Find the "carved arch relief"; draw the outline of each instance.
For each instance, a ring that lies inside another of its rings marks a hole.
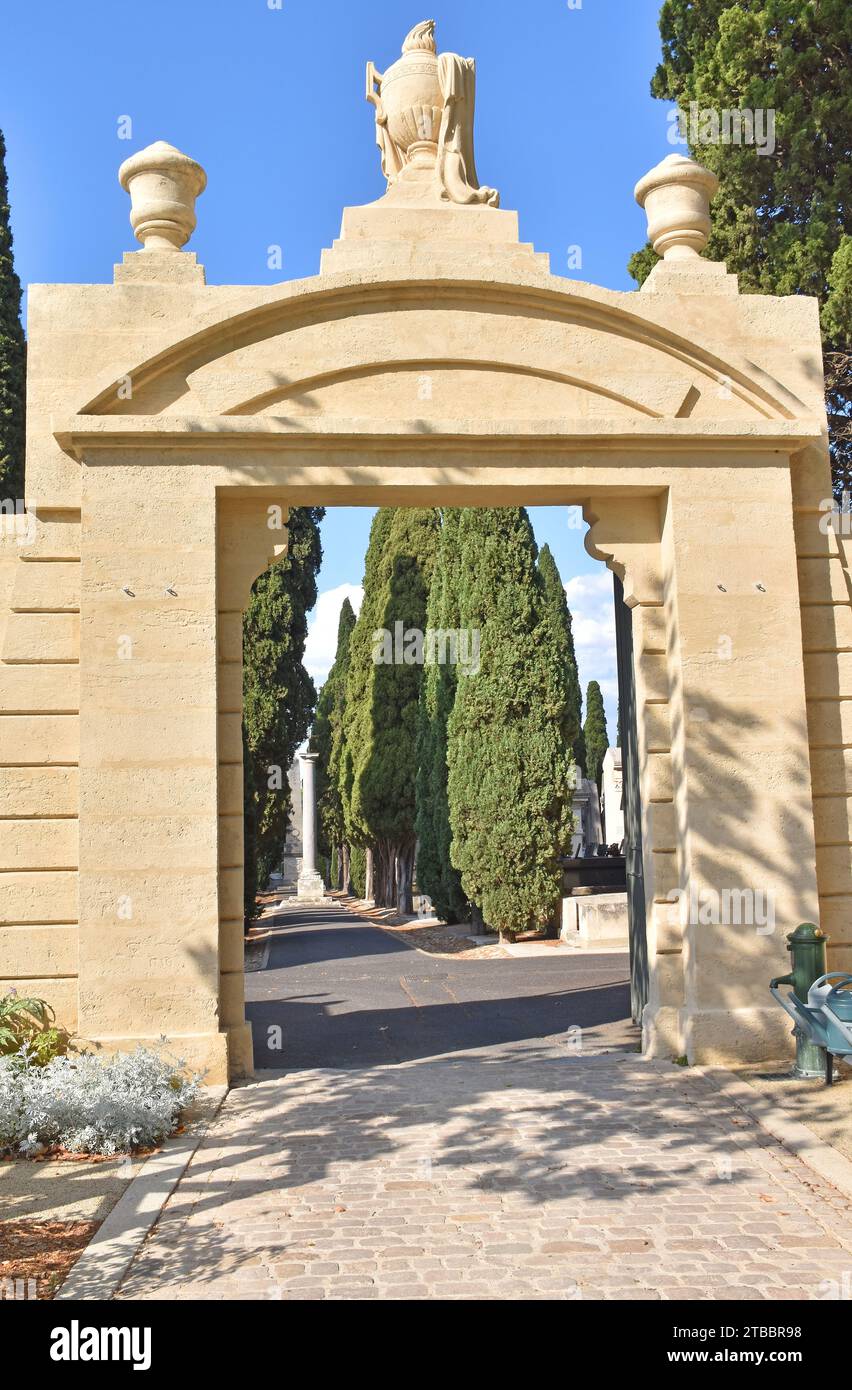
[[[319,416],[421,418],[460,418],[498,412],[503,418],[553,418],[791,420],[810,414],[804,404],[754,364],[682,338],[620,306],[608,292],[533,292],[516,286],[411,285],[361,287],[360,294],[306,292],[212,323],[128,370],[134,388],[129,400],[117,397],[114,378],[91,394],[79,414],[147,416]]]

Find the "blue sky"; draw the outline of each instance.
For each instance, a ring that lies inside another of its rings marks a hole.
[[[632,289],[626,260],[645,239],[644,217],[631,196],[636,180],[670,150],[665,104],[651,101],[648,85],[659,56],[658,0],[461,0],[420,10],[409,0],[149,0],[138,9],[108,0],[4,0],[0,85],[0,126],[6,135],[16,264],[23,282],[107,282],[123,251],[136,249],[127,219],[130,204],[116,182],[117,167],[134,149],[166,138],[203,163],[209,186],[198,205],[199,225],[191,243],[213,283],[266,283],[318,273],[320,251],[338,235],[343,205],[373,201],[384,189],[363,78],[368,58],[381,69],[397,56],[405,33],[423,17],[437,19],[439,47],[477,59],[477,163],[481,181],[500,188],[503,206],[520,210],[521,238],[550,253],[553,272],[619,289]],[[609,579],[583,552],[581,531],[568,526],[567,513],[537,508],[533,516],[537,537],[553,548],[575,612],[582,679],[601,678],[614,717],[614,666],[608,633]],[[359,584],[369,513],[330,512],[324,528],[323,593]],[[281,245],[284,270],[268,269],[268,246]],[[569,268],[569,247],[581,248],[582,268]],[[119,139],[121,118],[130,116],[132,139]],[[323,642],[318,628],[311,643],[313,666]]]

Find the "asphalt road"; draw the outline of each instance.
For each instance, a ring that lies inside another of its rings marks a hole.
[[[639,1039],[630,1019],[627,954],[587,955],[555,953],[542,957],[466,960],[426,955],[337,907],[288,912],[281,920],[289,924],[272,939],[266,970],[246,974],[247,1016],[253,1026],[256,1067],[297,1069],[358,1067],[401,1062],[509,1042],[535,1046],[536,1041],[563,1036],[567,1055],[582,1046],[583,1053],[635,1049]]]

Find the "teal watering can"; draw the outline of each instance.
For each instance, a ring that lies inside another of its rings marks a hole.
[[[777,1001],[793,1019],[798,1029],[825,1053],[825,1069],[826,1085],[833,1082],[833,1058],[852,1056],[852,974],[835,971],[820,975],[809,987],[806,1004],[792,991],[783,996],[778,986],[793,983],[786,977],[771,981],[770,990]]]

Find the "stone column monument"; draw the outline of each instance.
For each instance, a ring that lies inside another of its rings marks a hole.
[[[300,754],[302,777],[302,863],[298,881],[297,902],[322,902],[325,895],[325,885],[316,868],[316,796],[315,773],[318,755],[314,753]]]
[[[299,759],[295,758],[288,772],[288,782],[290,793],[291,810],[281,865],[282,884],[284,888],[296,890],[302,861],[303,850],[302,843],[302,804],[301,779]]]

